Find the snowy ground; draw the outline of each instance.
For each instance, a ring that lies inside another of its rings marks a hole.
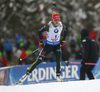
[[[47,83],[43,83],[28,85],[24,85],[10,86],[0,86],[0,92],[100,92],[100,80],[99,79],[97,80],[92,80],[78,81],[63,82],[59,82]]]

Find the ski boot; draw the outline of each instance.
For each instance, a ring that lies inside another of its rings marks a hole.
[[[61,76],[57,74],[56,79],[57,82],[63,82],[63,80],[59,77]]]
[[[20,83],[22,83],[26,80],[30,73],[27,71],[19,80]]]

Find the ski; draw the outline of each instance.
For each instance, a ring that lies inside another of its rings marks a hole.
[[[22,82],[20,81],[13,84],[16,85],[22,84]]]

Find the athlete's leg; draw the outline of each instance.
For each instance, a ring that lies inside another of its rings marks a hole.
[[[46,44],[44,48],[43,47],[43,51],[42,49],[36,61],[32,64],[28,70],[30,74],[36,67],[36,66],[40,64],[48,54],[52,51],[52,47],[51,46]]]
[[[60,79],[61,71],[61,59],[60,61],[61,57],[61,52],[60,45],[56,45],[58,46],[55,46],[54,51],[55,57],[56,55],[56,64],[57,62],[56,69],[56,78],[57,82],[62,82],[64,80]]]
[[[57,62],[56,69],[56,73],[60,75],[61,73],[61,52],[60,45],[56,45],[58,46],[55,46],[54,51],[53,51],[56,57],[56,64]]]
[[[20,83],[24,82],[25,79],[26,81],[26,79],[31,72],[36,68],[36,66],[40,64],[48,54],[48,53],[52,51],[52,47],[51,47],[47,45],[46,44],[44,48],[43,49],[43,51],[42,49],[37,59],[30,67],[27,71],[26,74],[21,77],[19,81],[20,81]]]

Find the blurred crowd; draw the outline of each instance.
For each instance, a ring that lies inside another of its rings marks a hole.
[[[7,66],[8,63],[10,62],[14,62],[15,59],[16,60],[18,65],[24,65],[33,63],[37,58],[39,54],[40,50],[39,50],[32,54],[31,54],[32,53],[35,49],[39,48],[39,40],[38,36],[34,33],[31,34],[31,36],[27,35],[23,36],[20,31],[19,33],[18,31],[18,33],[15,38],[13,43],[12,41],[11,43],[11,39],[7,38],[6,39],[4,43],[2,43],[1,39],[0,42],[0,67]],[[76,37],[74,34],[71,34],[67,37],[66,44],[65,46],[60,49],[62,49],[62,53],[61,53],[62,55],[61,60],[63,61],[73,59],[73,60],[75,59],[79,60],[77,59],[82,59],[82,55],[81,54],[82,50],[81,41],[81,35],[79,34],[78,33]],[[98,52],[99,52],[99,48],[100,38],[99,36],[98,38],[96,32],[92,29],[90,32],[89,36],[93,38],[97,43],[98,48]],[[55,56],[52,52],[45,58],[44,62],[54,62],[56,61]],[[45,45],[46,37],[46,30],[43,34],[43,41]],[[24,59],[20,61],[20,58],[23,58]],[[26,56],[29,55],[27,58],[24,58]],[[14,61],[12,58],[15,57]]]

